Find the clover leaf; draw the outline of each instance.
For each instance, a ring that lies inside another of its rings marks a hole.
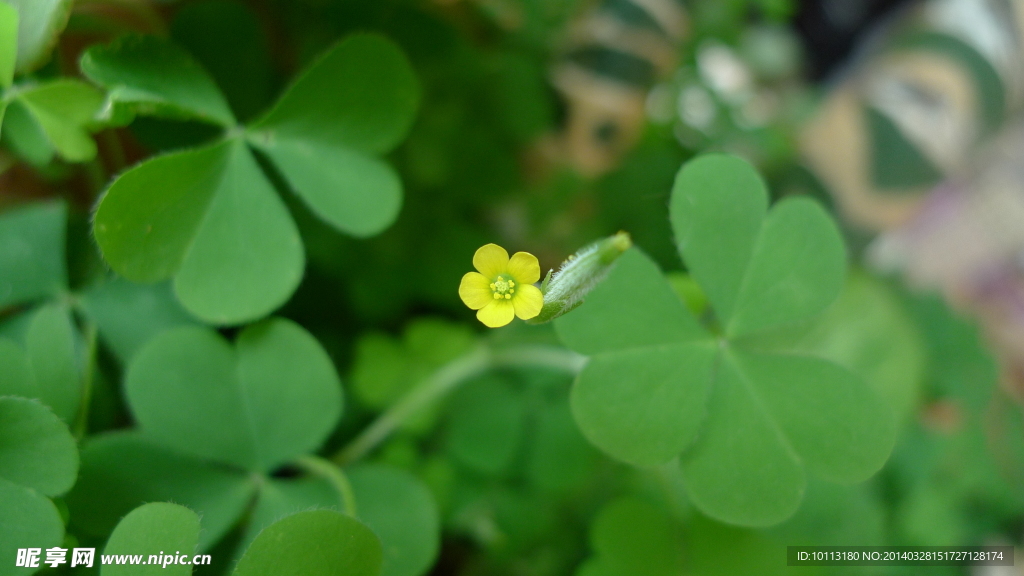
[[[120,521],[110,536],[103,551],[103,555],[125,555],[140,556],[148,562],[151,555],[157,556],[161,562],[168,560],[165,556],[174,556],[167,564],[149,564],[145,565],[117,564],[101,565],[100,576],[135,576],[153,574],[184,576],[192,574],[193,566],[176,562],[182,556],[186,556],[188,561],[192,562],[199,541],[200,521],[195,512],[183,506],[165,502],[152,502],[134,509]]]
[[[259,149],[315,214],[342,232],[361,237],[378,234],[397,218],[403,189],[397,172],[378,156],[394,148],[412,125],[420,93],[416,79],[401,50],[385,38],[370,33],[348,37],[307,68],[263,117],[245,129],[238,128],[224,96],[207,73],[182,50],[155,38],[130,38],[87,51],[81,62],[83,73],[109,91],[106,115],[116,119],[134,113],[196,119],[225,127],[224,138],[207,146],[151,158],[123,174],[113,182],[101,200],[95,215],[94,231],[103,255],[115,271],[134,282],[152,282],[172,278],[175,294],[187,310],[206,321],[219,324],[239,324],[260,318],[284,303],[296,289],[304,270],[305,256],[296,225],[249,147]]]
[[[213,330],[197,327],[179,327],[160,334],[135,355],[126,375],[125,388],[129,404],[141,429],[150,437],[183,454],[228,463],[256,472],[268,472],[295,457],[317,449],[339,420],[342,407],[341,385],[330,359],[317,341],[297,324],[279,317],[248,327],[240,333],[233,347]]]
[[[723,155],[708,155],[686,164],[677,175],[671,203],[671,220],[682,257],[709,300],[715,317],[707,328],[698,323],[653,262],[636,248],[625,254],[609,276],[578,310],[555,321],[560,336],[568,346],[592,357],[574,384],[571,396],[574,417],[589,440],[614,457],[637,466],[680,465],[690,498],[705,514],[730,523],[755,526],[776,524],[794,513],[802,498],[808,471],[825,479],[853,482],[867,478],[885,463],[894,441],[894,416],[878,395],[855,374],[833,362],[808,355],[763,351],[752,337],[820,313],[837,297],[844,280],[845,256],[842,240],[829,216],[814,202],[802,198],[784,199],[769,210],[767,190],[754,169],[742,159]]]
[[[47,496],[56,496],[64,493],[74,484],[79,464],[79,456],[73,437],[65,424],[48,408],[35,400],[10,396],[0,396],[0,557],[6,561],[0,569],[0,574],[29,573],[36,570],[15,568],[14,562],[6,562],[14,558],[18,548],[59,546],[64,536],[64,523],[57,508]]]
[[[382,562],[382,549],[380,541],[370,529],[354,518],[330,510],[316,510],[297,513],[277,521],[262,532],[249,547],[233,572],[234,576],[276,576],[282,574],[302,574],[308,576],[376,576],[380,574]]]

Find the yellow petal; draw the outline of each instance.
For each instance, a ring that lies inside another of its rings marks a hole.
[[[504,326],[510,323],[514,317],[514,308],[511,300],[493,300],[477,312],[477,318],[485,325],[492,328]]]
[[[508,265],[508,271],[512,276],[517,284],[532,284],[536,282],[540,279],[540,269],[538,259],[532,254],[525,252],[517,252],[512,257]]]
[[[543,295],[539,289],[532,285],[523,285],[516,292],[511,300],[514,307],[515,314],[521,319],[525,320],[536,317],[542,309],[543,303]]]
[[[471,309],[478,310],[484,307],[493,300],[492,292],[488,278],[477,272],[467,272],[462,279],[459,288],[459,295],[463,302]]]
[[[507,252],[504,248],[492,243],[483,246],[476,251],[473,258],[473,264],[476,269],[487,278],[493,279],[499,275],[504,274],[508,272],[509,257]]]

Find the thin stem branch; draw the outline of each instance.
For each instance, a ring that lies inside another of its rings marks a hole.
[[[332,460],[340,465],[348,464],[362,458],[381,443],[409,417],[456,389],[460,384],[491,369],[506,367],[544,367],[576,374],[583,366],[586,358],[567,350],[550,346],[526,345],[513,348],[494,350],[485,345],[481,345],[451,361],[417,384],[404,396],[384,412],[352,441],[333,456]]]
[[[355,496],[350,482],[342,470],[332,462],[315,455],[305,455],[295,459],[294,464],[303,470],[311,474],[328,480],[340,495],[345,513],[353,517],[357,517],[357,510]]]

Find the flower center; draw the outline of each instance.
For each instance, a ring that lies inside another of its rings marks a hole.
[[[494,299],[510,299],[515,292],[515,283],[511,278],[507,278],[503,276],[498,276],[490,285]]]

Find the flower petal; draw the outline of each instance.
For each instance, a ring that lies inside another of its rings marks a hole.
[[[508,271],[512,276],[517,284],[532,284],[536,282],[540,279],[540,269],[538,259],[532,254],[525,252],[517,252],[512,257],[508,265]]]
[[[477,312],[477,318],[485,325],[492,328],[504,326],[510,323],[514,317],[514,309],[510,300],[493,300]]]
[[[492,281],[497,275],[508,273],[509,256],[505,249],[495,244],[491,243],[483,246],[476,251],[473,258],[473,265],[479,272]]]
[[[494,300],[493,296],[493,292],[490,288],[488,278],[477,272],[467,272],[462,279],[459,288],[459,294],[461,299],[470,309],[477,310],[481,309]]]
[[[538,288],[530,284],[522,285],[517,285],[516,292],[511,300],[516,315],[521,319],[525,320],[536,317],[543,307],[543,295]]]

